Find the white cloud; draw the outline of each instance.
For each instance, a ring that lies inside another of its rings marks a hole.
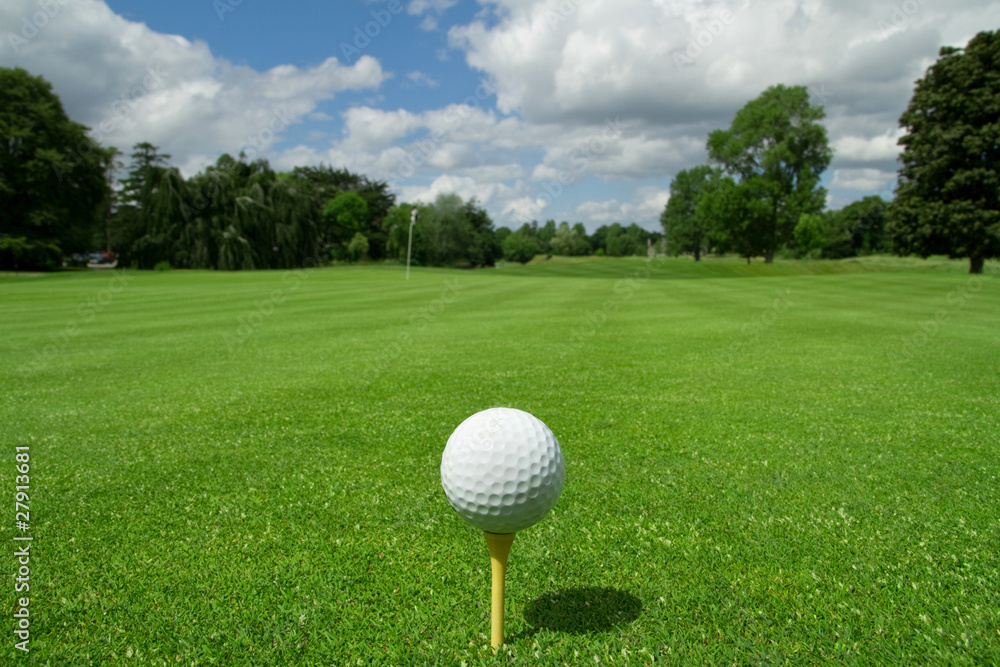
[[[481,12],[469,24],[449,27],[448,43],[486,83],[451,95],[452,104],[426,109],[427,90],[413,107],[393,96],[390,110],[378,88],[390,75],[381,69],[377,44],[349,67],[333,57],[309,68],[284,65],[262,72],[215,57],[205,43],[159,33],[118,16],[99,0],[72,0],[15,53],[6,40],[0,46],[0,66],[20,65],[51,80],[71,116],[103,132],[102,142],[125,149],[143,139],[156,144],[189,174],[227,153],[253,144],[279,168],[324,162],[391,182],[402,200],[429,200],[447,188],[483,201],[498,224],[511,224],[521,215],[545,220],[546,212],[594,227],[618,220],[656,228],[673,173],[707,162],[705,143],[708,131],[728,125],[739,108],[774,83],[807,85],[829,114],[825,122],[835,154],[830,185],[832,203],[888,186],[895,177],[899,118],[919,78],[943,44],[962,45],[983,26],[1000,24],[1000,2],[957,0],[944,4],[918,1],[907,15],[902,3],[883,5],[851,0],[775,0],[766,6],[744,0],[480,0]],[[457,0],[412,0],[406,12],[426,29],[447,26],[444,16]],[[421,60],[422,69],[406,73],[402,87],[414,95],[426,84],[440,97],[454,81]],[[16,26],[39,9],[29,0],[0,4],[0,26]],[[337,108],[323,102],[357,89],[369,93],[363,104]],[[303,144],[277,150],[290,125],[306,125],[294,134]],[[563,180],[559,197],[548,203],[545,186]]]
[[[467,63],[496,80],[498,110],[520,116],[530,137],[534,128],[546,127],[542,157],[531,170],[534,179],[552,179],[569,165],[582,137],[599,132],[605,118],[619,117],[626,131],[602,153],[590,157],[587,172],[605,180],[663,178],[706,161],[705,141],[709,131],[729,124],[737,110],[772,84],[806,85],[827,110],[830,139],[836,151],[833,167],[891,169],[898,154],[896,124],[913,90],[913,83],[935,59],[941,44],[963,44],[979,27],[1000,22],[1000,3],[957,0],[946,6],[923,3],[890,32],[881,27],[897,7],[835,0],[775,0],[765,8],[748,0],[618,0],[605,2],[498,0],[483,3],[494,10],[490,16],[449,30],[451,47],[464,51]]]
[[[458,3],[458,0],[412,0],[408,6],[407,10],[410,15],[419,15],[431,11],[441,13]]]
[[[852,135],[842,136],[832,143],[835,154],[839,159],[862,162],[871,161],[895,160],[901,151],[901,147],[897,143],[899,137],[903,134],[901,130],[871,137],[865,137]]]
[[[421,125],[420,117],[402,109],[394,111],[385,111],[368,107],[354,107],[343,113],[346,138],[343,143],[346,150],[370,151],[391,146],[395,141],[406,136]]]
[[[832,188],[856,190],[870,192],[885,190],[887,185],[894,181],[897,173],[868,168],[860,169],[838,169],[834,171],[834,176],[831,184]]]
[[[637,203],[635,209],[635,216],[638,223],[651,228],[659,227],[659,219],[670,197],[670,190],[653,186],[646,186],[635,189],[634,199]]]
[[[285,65],[261,72],[214,57],[206,44],[155,32],[143,24],[126,20],[97,0],[77,0],[63,5],[44,27],[16,52],[4,45],[0,52],[0,66],[20,66],[49,80],[72,118],[94,129],[94,138],[106,145],[116,145],[127,154],[134,143],[146,140],[160,147],[188,175],[214,161],[219,154],[246,151],[250,157],[266,155],[290,125],[302,122],[322,102],[343,91],[376,88],[386,77],[376,59],[365,55],[349,67],[332,57],[308,69]],[[23,0],[0,4],[0,26],[20,25],[22,17],[36,14],[39,5]]]
[[[635,205],[619,202],[616,198],[604,201],[586,201],[576,207],[575,214],[584,220],[599,224],[609,224],[617,222],[627,225],[632,221]]]
[[[413,71],[407,74],[407,78],[416,84],[421,84],[431,88],[435,88],[438,87],[440,82],[419,71]]]

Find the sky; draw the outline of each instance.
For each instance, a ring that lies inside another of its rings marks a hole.
[[[919,79],[944,45],[962,46],[979,31],[1000,29],[1000,1],[970,0],[377,0],[266,2],[262,0],[177,0],[141,3],[118,0],[4,0],[0,5],[0,67],[21,67],[50,81],[71,118],[90,127],[93,139],[128,153],[137,141],[153,142],[188,177],[227,154],[267,159],[276,171],[323,163],[388,182],[400,202],[427,202],[444,192],[477,199],[498,226],[517,227],[526,220],[583,222],[589,232],[613,221],[657,229],[674,174],[707,162],[707,133],[729,126],[737,110],[773,84],[806,85],[814,103],[823,105],[834,159],[822,178],[832,210],[874,193],[891,199],[898,165],[898,121]]]

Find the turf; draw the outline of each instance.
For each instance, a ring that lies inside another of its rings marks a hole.
[[[618,259],[607,258],[466,271],[415,269],[406,283],[399,267],[342,267],[294,272],[220,273],[83,273],[0,277],[0,438],[4,496],[14,496],[14,445],[31,447],[31,661],[38,665],[633,664],[1000,664],[1000,391],[1000,283],[994,263],[982,278],[969,278],[963,262],[874,259],[858,262],[758,262]],[[507,644],[496,657],[489,650],[489,570],[484,539],[453,513],[440,488],[438,465],[449,432],[469,414],[497,404],[519,407],[543,419],[560,439],[567,462],[567,484],[554,512],[515,540],[507,583]],[[12,614],[14,559],[9,553],[0,560]],[[14,513],[10,503],[0,538],[12,545]],[[9,634],[0,656],[23,658]]]

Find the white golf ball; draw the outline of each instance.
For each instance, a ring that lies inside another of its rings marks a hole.
[[[442,486],[451,505],[465,521],[482,530],[494,533],[512,533],[531,526],[545,516],[555,504],[563,487],[565,476],[565,464],[558,441],[545,424],[527,412],[511,408],[492,408],[474,414],[461,423],[450,436],[442,456],[441,467]]]

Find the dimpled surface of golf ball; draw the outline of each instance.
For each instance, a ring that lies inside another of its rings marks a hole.
[[[558,500],[565,480],[565,464],[558,441],[546,425],[529,413],[511,408],[492,408],[474,414],[461,423],[450,436],[442,456],[441,467],[442,486],[451,505],[465,521],[477,528],[494,533],[512,533],[531,526],[545,516]]]

